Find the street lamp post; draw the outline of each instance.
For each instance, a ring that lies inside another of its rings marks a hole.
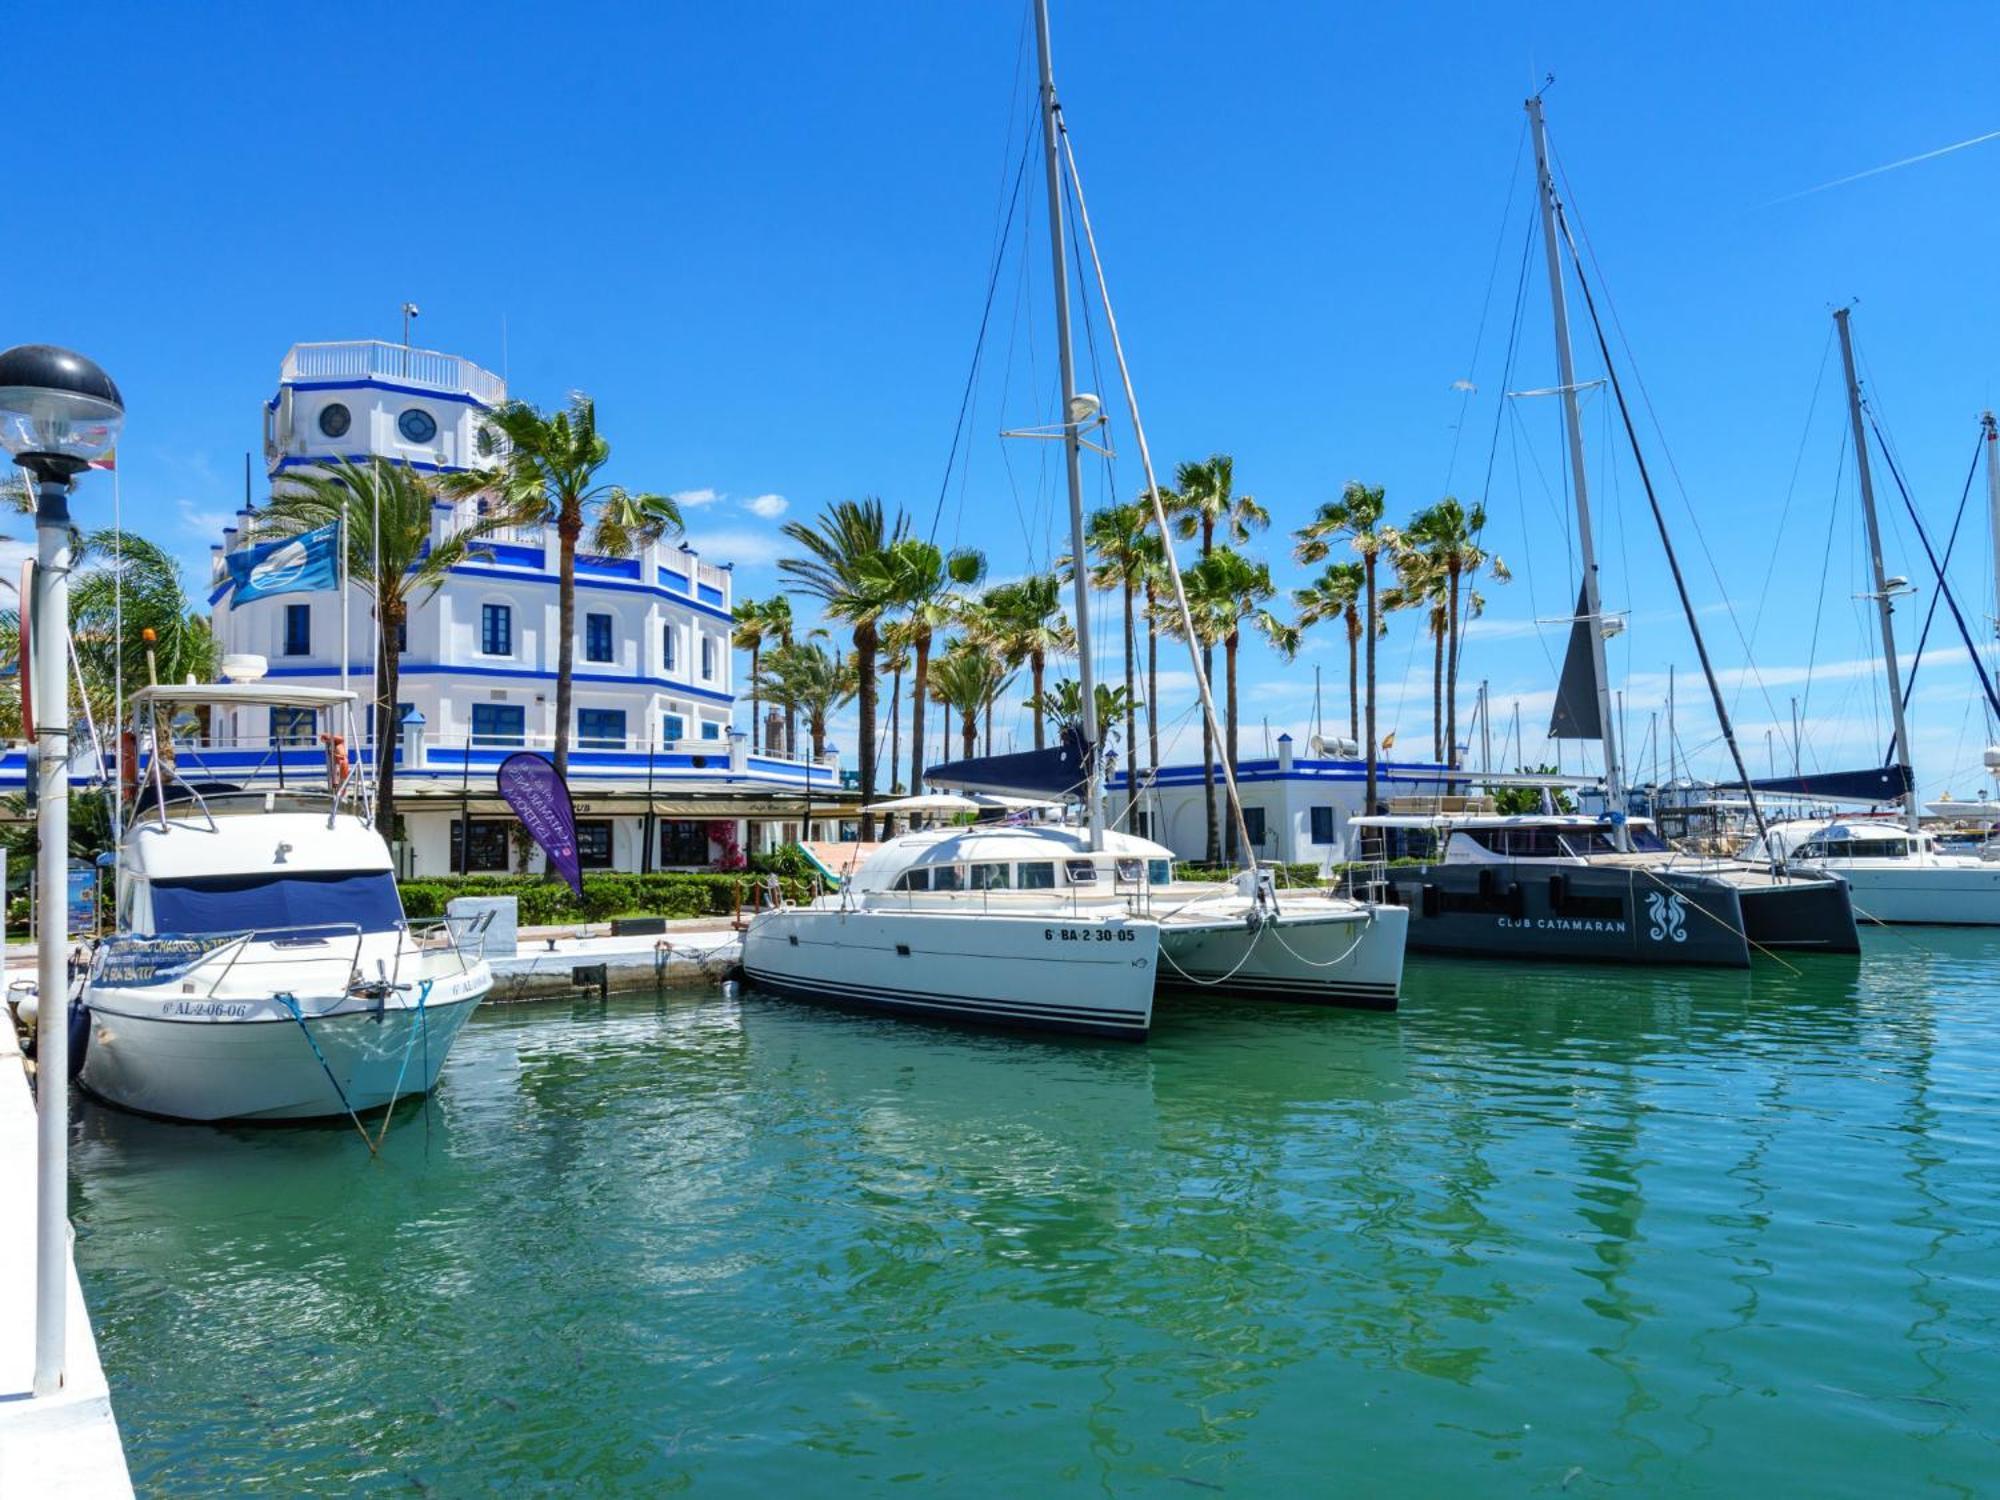
[[[0,442],[36,486],[37,565],[30,607],[33,613],[35,755],[37,768],[37,1097],[38,1105],[35,1396],[53,1396],[64,1384],[68,1261],[67,1179],[68,1025],[66,954],[69,722],[68,692],[69,592],[73,532],[67,498],[78,475],[113,447],[124,417],[122,398],[110,377],[90,359],[47,345],[22,345],[0,353]]]

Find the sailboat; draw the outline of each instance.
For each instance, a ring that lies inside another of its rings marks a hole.
[[[1157,989],[1176,986],[1382,1008],[1394,1007],[1400,986],[1407,914],[1399,907],[1318,894],[1282,895],[1255,862],[1231,884],[1191,886],[1173,881],[1173,853],[1161,844],[1105,826],[1104,769],[1090,626],[1088,569],[1073,569],[1082,722],[1050,750],[955,762],[926,778],[938,785],[1082,802],[1081,825],[1001,819],[915,831],[890,840],[861,862],[835,894],[759,912],[745,932],[741,967],[751,984],[779,994],[919,1016],[1138,1039],[1149,1034]],[[1072,556],[1085,556],[1081,449],[1101,418],[1098,398],[1075,387],[1062,186],[1067,144],[1054,85],[1047,0],[1035,0],[1040,106],[1050,229],[1060,392]],[[1109,298],[1101,298],[1155,507],[1160,493]],[[1104,279],[1072,155],[1066,164],[1101,296]],[[1214,703],[1190,626],[1186,631],[1204,713],[1214,728]],[[1242,848],[1251,849],[1230,768],[1222,767]],[[1173,594],[1184,613],[1186,600],[1169,550]]]
[[[1901,667],[1895,642],[1894,599],[1909,590],[1903,580],[1887,575],[1874,493],[1862,398],[1853,351],[1848,307],[1834,312],[1842,350],[1852,436],[1878,621],[1883,670],[1895,742],[1891,763],[1878,771],[1818,779],[1822,794],[1901,803],[1900,822],[1863,818],[1796,820],[1770,827],[1758,845],[1765,854],[1840,876],[1850,887],[1854,904],[1864,915],[1882,923],[1969,926],[2000,926],[2000,864],[1985,853],[1943,848],[1934,833],[1924,827],[1915,781]],[[1996,558],[2000,556],[2000,433],[1990,412],[1981,421]],[[1989,765],[2000,760],[1989,750]]]
[[[1565,225],[1550,165],[1541,98],[1526,101],[1536,160],[1537,182],[1582,576],[1551,725],[1551,738],[1598,740],[1603,753],[1604,815],[1439,813],[1370,815],[1351,820],[1356,838],[1408,859],[1386,864],[1384,880],[1411,912],[1408,944],[1416,950],[1494,957],[1747,967],[1755,950],[1858,952],[1859,941],[1847,888],[1838,878],[1789,870],[1781,863],[1692,858],[1668,849],[1648,820],[1629,817],[1605,648],[1608,621],[1602,606],[1562,263]],[[1659,530],[1727,742],[1742,771],[1740,754],[1663,521]],[[1608,371],[1613,391],[1632,431],[1615,371]]]

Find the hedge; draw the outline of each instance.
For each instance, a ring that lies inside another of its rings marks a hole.
[[[405,910],[411,920],[440,919],[455,896],[516,896],[521,924],[544,925],[607,920],[614,916],[641,915],[687,918],[734,913],[740,891],[745,906],[753,901],[750,891],[762,878],[740,873],[670,873],[650,874],[586,874],[581,902],[565,884],[531,876],[470,876],[422,879],[398,882]],[[798,902],[812,898],[810,882],[789,877],[781,880],[787,897]]]
[[[1272,869],[1280,886],[1316,887],[1327,883],[1328,877],[1324,867],[1318,864],[1301,862],[1280,864],[1266,863],[1264,867]],[[1175,879],[1202,882],[1227,882],[1242,873],[1241,867],[1216,866],[1194,863],[1178,863],[1175,868]],[[1336,878],[1347,866],[1336,864],[1332,869]]]

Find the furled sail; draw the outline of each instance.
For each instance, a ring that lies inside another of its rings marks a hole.
[[[1747,784],[1754,791],[1817,797],[1835,801],[1863,803],[1887,803],[1902,800],[1913,789],[1913,775],[1910,765],[1900,763],[1858,770],[1817,773],[1788,777],[1754,779]]]
[[[963,759],[925,768],[925,780],[932,785],[965,791],[1061,798],[1081,797],[1087,777],[1087,746],[1080,733],[1072,729],[1060,734],[1058,744],[1039,750]]]
[[[1592,740],[1601,739],[1603,734],[1595,676],[1593,645],[1589,632],[1594,622],[1587,618],[1587,593],[1581,587],[1548,732],[1550,738]]]

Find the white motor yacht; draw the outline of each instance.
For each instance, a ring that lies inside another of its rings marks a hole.
[[[185,780],[155,755],[119,849],[117,933],[98,945],[80,998],[89,1018],[79,1080],[91,1095],[127,1109],[182,1120],[287,1120],[351,1114],[431,1089],[459,1030],[492,983],[474,939],[463,946],[445,923],[420,931],[404,917],[385,839],[349,806],[352,779],[329,735],[329,781],[326,788],[252,792]],[[132,700],[141,719],[169,716],[179,707],[225,702],[346,713],[355,695],[335,689],[228,683],[143,689]]]
[[[1773,825],[1758,849],[1797,865],[1840,877],[1849,887],[1856,912],[1880,923],[1979,926],[2000,925],[2000,858],[1981,852],[1958,852],[1941,849],[1933,833],[1881,819],[1799,820]]]

